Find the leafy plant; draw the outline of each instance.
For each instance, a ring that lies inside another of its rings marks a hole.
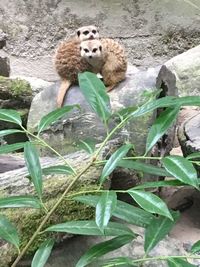
[[[22,126],[20,115],[14,110],[0,109],[0,120],[11,122],[18,125],[21,129],[12,129],[0,131],[0,137],[13,133],[24,132],[32,139],[28,142],[1,146],[0,153],[6,153],[14,151],[20,148],[24,148],[24,156],[30,179],[36,192],[36,196],[26,196],[22,195],[0,198],[0,208],[23,208],[42,209],[47,213],[26,245],[20,250],[20,237],[14,225],[5,216],[0,216],[0,237],[13,245],[17,248],[18,255],[10,267],[16,267],[18,263],[32,245],[38,235],[42,232],[48,233],[61,232],[74,234],[104,236],[112,238],[90,248],[77,262],[76,267],[83,267],[109,252],[119,248],[137,238],[138,234],[133,232],[130,227],[122,223],[112,221],[112,216],[130,224],[145,228],[144,243],[145,256],[140,258],[119,257],[101,261],[101,266],[139,266],[146,261],[154,261],[165,260],[169,267],[178,266],[195,266],[187,262],[187,258],[200,258],[196,253],[200,250],[199,240],[192,248],[191,254],[181,255],[150,257],[149,253],[169,232],[179,218],[179,214],[169,210],[165,202],[154,194],[144,189],[165,186],[192,186],[199,191],[199,180],[192,161],[195,158],[195,164],[199,163],[200,153],[193,154],[185,158],[179,156],[157,157],[148,157],[147,154],[174,122],[181,106],[188,105],[200,105],[200,97],[196,96],[184,97],[164,97],[160,99],[152,99],[139,107],[129,107],[117,112],[120,121],[114,128],[109,130],[108,121],[114,115],[110,107],[110,101],[104,85],[94,74],[86,72],[79,75],[80,87],[86,100],[105,126],[107,134],[104,140],[96,150],[94,141],[88,140],[83,140],[77,145],[91,155],[90,161],[82,171],[76,170],[55,150],[40,137],[40,133],[46,129],[49,125],[62,117],[75,108],[79,108],[79,105],[68,106],[58,109],[44,116],[38,124],[38,134],[34,135]],[[103,165],[99,181],[101,186],[106,179],[118,166],[158,176],[170,176],[174,179],[167,181],[149,182],[143,183],[127,190],[102,190],[100,185],[99,190],[79,192],[71,195],[70,190],[77,184],[80,177],[93,165]],[[114,152],[108,160],[100,161],[99,156],[102,150],[109,140],[130,120],[162,107],[166,108],[155,121],[150,130],[147,139],[145,156],[125,157],[134,144],[124,144]],[[94,220],[71,221],[50,226],[46,229],[46,223],[61,203],[66,197],[94,207],[96,211]],[[72,179],[61,196],[49,211],[42,201],[43,193],[43,175],[56,174],[72,175]],[[41,168],[39,157],[35,146],[35,142],[50,149],[63,161],[63,165],[52,166],[45,168]],[[33,257],[32,266],[43,267],[47,261],[55,242],[54,239],[48,238],[40,246]],[[139,207],[117,200],[117,193],[127,193],[138,203]],[[159,160],[162,167],[146,164],[145,159]]]

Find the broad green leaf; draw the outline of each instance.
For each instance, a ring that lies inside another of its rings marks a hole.
[[[144,104],[131,114],[130,113],[129,118],[138,117],[143,115],[156,109],[163,107],[178,106],[176,105],[183,106],[196,106],[194,105],[200,106],[200,96],[192,96],[182,97],[166,96]]]
[[[148,192],[131,189],[127,190],[127,191],[130,195],[137,203],[140,206],[145,210],[151,213],[156,213],[162,215],[171,219],[172,221],[173,219],[173,218],[168,209],[167,206],[163,200],[162,200],[157,196],[152,193]]]
[[[106,163],[104,167],[100,178],[100,182],[101,184],[105,181],[106,177],[110,175],[115,168],[116,168],[118,163],[128,152],[133,146],[132,144],[127,144],[122,146],[116,151],[115,151]]]
[[[88,103],[92,109],[99,117],[103,122],[106,126],[108,120],[111,115],[111,112],[109,107],[110,105],[110,100],[108,94],[107,95],[105,86],[102,81],[98,78],[97,78],[96,74],[88,72],[84,72],[79,74],[78,77],[79,82],[79,86],[82,92]]]
[[[50,238],[45,241],[44,241],[36,252],[33,258],[32,262],[31,267],[43,267],[47,261],[50,255],[55,242],[55,240],[51,238]]]
[[[0,216],[0,238],[1,238],[12,244],[17,248],[19,248],[19,237],[17,231],[17,230],[13,224],[11,223],[10,222],[5,216],[1,215]]]
[[[171,258],[167,260],[167,262],[169,267],[198,267],[195,265],[191,264],[188,262],[180,258]]]
[[[82,256],[78,262],[75,267],[82,267],[87,266],[87,265],[95,260],[100,257],[123,246],[126,244],[131,242],[135,237],[128,235],[124,235],[126,236],[119,236],[107,241],[97,244],[92,247]]]
[[[104,230],[104,234],[100,231],[98,227],[94,221],[69,221],[71,222],[63,223],[59,224],[48,227],[45,231],[61,232],[65,232],[75,234],[84,235],[111,236],[130,235],[131,235],[135,236],[135,234],[126,226],[122,224],[114,222],[109,222],[107,226]]]
[[[157,167],[153,165],[133,160],[123,159],[118,162],[117,166],[130,169],[133,169],[137,171],[142,171],[142,172],[154,175],[163,176],[169,176],[170,174],[163,168]]]
[[[96,213],[95,220],[97,225],[102,232],[104,232],[104,229],[107,225],[115,209],[117,202],[117,196],[115,192],[113,191],[107,191],[103,193],[102,194],[96,206]]]
[[[0,133],[0,137],[1,137],[15,133],[23,133],[23,131],[22,130],[14,129],[9,129],[5,130],[1,130]]]
[[[21,143],[12,144],[8,145],[4,145],[0,146],[0,154],[4,154],[12,152],[17,150],[20,149],[24,148],[25,144],[25,142],[21,142]]]
[[[163,135],[169,128],[172,125],[176,118],[179,112],[180,108],[179,106],[177,107],[170,107],[163,111],[160,115],[155,121],[150,129],[150,130],[147,137],[146,146],[146,153],[145,151],[146,155],[150,150]]]
[[[76,107],[77,108],[79,108],[79,105],[70,105],[68,106],[64,106],[66,107],[59,108],[51,112],[43,117],[42,118],[38,126],[38,133],[39,133],[44,130],[52,123],[59,119],[65,115],[69,112]]]
[[[84,150],[90,154],[92,154],[95,150],[95,142],[96,144],[95,140],[90,139],[92,138],[88,138],[84,140],[81,140],[77,143],[76,144],[79,148]]]
[[[191,162],[190,162],[186,159],[184,157],[178,156],[170,156],[166,157],[161,160],[165,168],[172,176],[186,184],[192,185],[193,186],[198,189],[199,189],[198,182],[197,173],[194,167]]]
[[[174,186],[181,186],[185,185],[185,184],[178,180],[164,180],[166,181],[151,182],[147,182],[140,185],[134,187],[134,189],[143,189],[155,187],[159,187]]]
[[[31,142],[26,142],[24,149],[24,156],[27,168],[29,173],[31,177],[31,181],[33,182],[35,189],[37,193],[40,198],[42,197],[42,170],[41,168],[39,159],[38,154],[33,144],[29,143]]]
[[[172,214],[174,221],[171,220],[165,217],[154,218],[151,222],[151,224],[146,228],[145,233],[145,239],[144,248],[147,255],[158,243],[160,241],[168,234],[175,224],[179,218],[180,216],[178,212],[172,212]]]
[[[26,207],[33,208],[38,209],[36,208],[41,208],[41,204],[39,200],[37,198],[29,196],[10,196],[12,197],[8,197],[2,198],[0,200],[0,208],[22,208]]]
[[[14,110],[4,109],[0,109],[0,120],[14,123],[18,125],[22,125],[21,117],[20,117],[19,113]]]
[[[114,216],[123,220],[129,223],[142,227],[147,227],[151,222],[151,220],[155,217],[148,212],[147,212],[139,208],[135,207],[134,206],[119,200],[117,200],[117,205],[113,213]],[[86,196],[79,196],[72,198],[87,205],[89,205],[95,207],[97,204],[99,200],[99,198],[98,196],[88,195]]]
[[[66,174],[70,175],[75,173],[73,171],[69,166],[61,165],[55,165],[57,166],[52,166],[44,168],[42,168],[42,173],[43,175],[56,174]]]
[[[138,267],[135,265],[133,265],[132,261],[134,260],[128,257],[116,257],[118,258],[113,258],[104,260],[103,262],[106,262],[103,265],[101,264],[102,267],[111,267],[115,266],[126,267]]]
[[[194,244],[193,245],[191,249],[191,251],[194,255],[194,253],[198,253],[200,250],[200,240],[198,241]]]
[[[189,159],[187,160],[192,159],[200,159],[200,152],[196,152],[194,153],[193,153],[187,156],[186,159]]]

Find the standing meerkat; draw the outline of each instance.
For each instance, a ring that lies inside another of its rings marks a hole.
[[[90,25],[79,28],[76,32],[76,35],[68,40],[61,42],[56,51],[54,59],[55,68],[57,72],[61,79],[61,84],[58,92],[57,99],[57,107],[61,107],[63,103],[64,98],[67,91],[72,84],[78,84],[78,72],[90,71],[95,72],[94,68],[80,55],[80,42],[82,41],[99,38],[99,34],[97,29],[94,25]]]
[[[124,48],[117,42],[111,39],[107,38],[103,38],[99,40],[86,40],[81,42],[80,47],[80,53],[82,58],[86,60],[91,67],[96,69],[97,73],[99,72],[103,77],[104,84],[107,86],[107,92],[111,91],[120,81],[124,80],[126,76],[127,66],[127,60],[125,54]]]

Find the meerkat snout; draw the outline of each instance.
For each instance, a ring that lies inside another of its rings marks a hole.
[[[89,60],[95,58],[101,58],[102,56],[102,49],[101,42],[99,40],[95,40],[89,40],[81,42],[80,47],[80,51],[81,57],[86,58],[84,59]]]

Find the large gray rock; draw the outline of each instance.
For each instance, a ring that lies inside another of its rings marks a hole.
[[[56,123],[44,132],[43,137],[56,149],[63,154],[65,154],[75,149],[73,143],[79,141],[77,140],[87,138],[88,136],[95,139],[99,143],[103,140],[106,134],[105,128],[99,119],[91,109],[77,86],[73,86],[68,92],[65,98],[64,105],[79,104],[81,107],[81,111],[77,110],[71,113],[64,119]],[[130,65],[129,68],[126,80],[122,82],[110,93],[111,107],[114,112],[126,107],[140,105],[150,98],[145,96],[145,93],[150,92],[154,93],[156,89],[155,84],[159,68],[153,68],[146,71],[139,71]],[[33,132],[37,130],[36,126],[41,118],[43,116],[56,108],[56,96],[58,91],[59,83],[56,83],[55,85],[41,92],[33,99],[29,114],[28,123],[28,128]],[[140,154],[144,153],[145,147],[145,142],[149,127],[153,121],[155,113],[150,113],[145,116],[131,120],[118,135],[119,138],[123,140],[128,140],[135,144],[136,150]],[[113,121],[112,126],[117,123]]]
[[[10,73],[10,61],[8,57],[1,57],[0,55],[0,76],[9,77]]]
[[[185,157],[192,153],[199,152],[200,152],[200,113],[198,113],[198,114],[190,118],[184,122],[183,123],[179,128],[178,132],[179,142],[180,142],[182,151]],[[199,173],[200,175],[200,166],[193,165],[196,166]]]
[[[171,59],[165,63],[165,65],[169,70],[175,74],[176,80],[176,85],[178,89],[178,93],[180,96],[195,95],[200,95],[200,45],[187,51]]]

